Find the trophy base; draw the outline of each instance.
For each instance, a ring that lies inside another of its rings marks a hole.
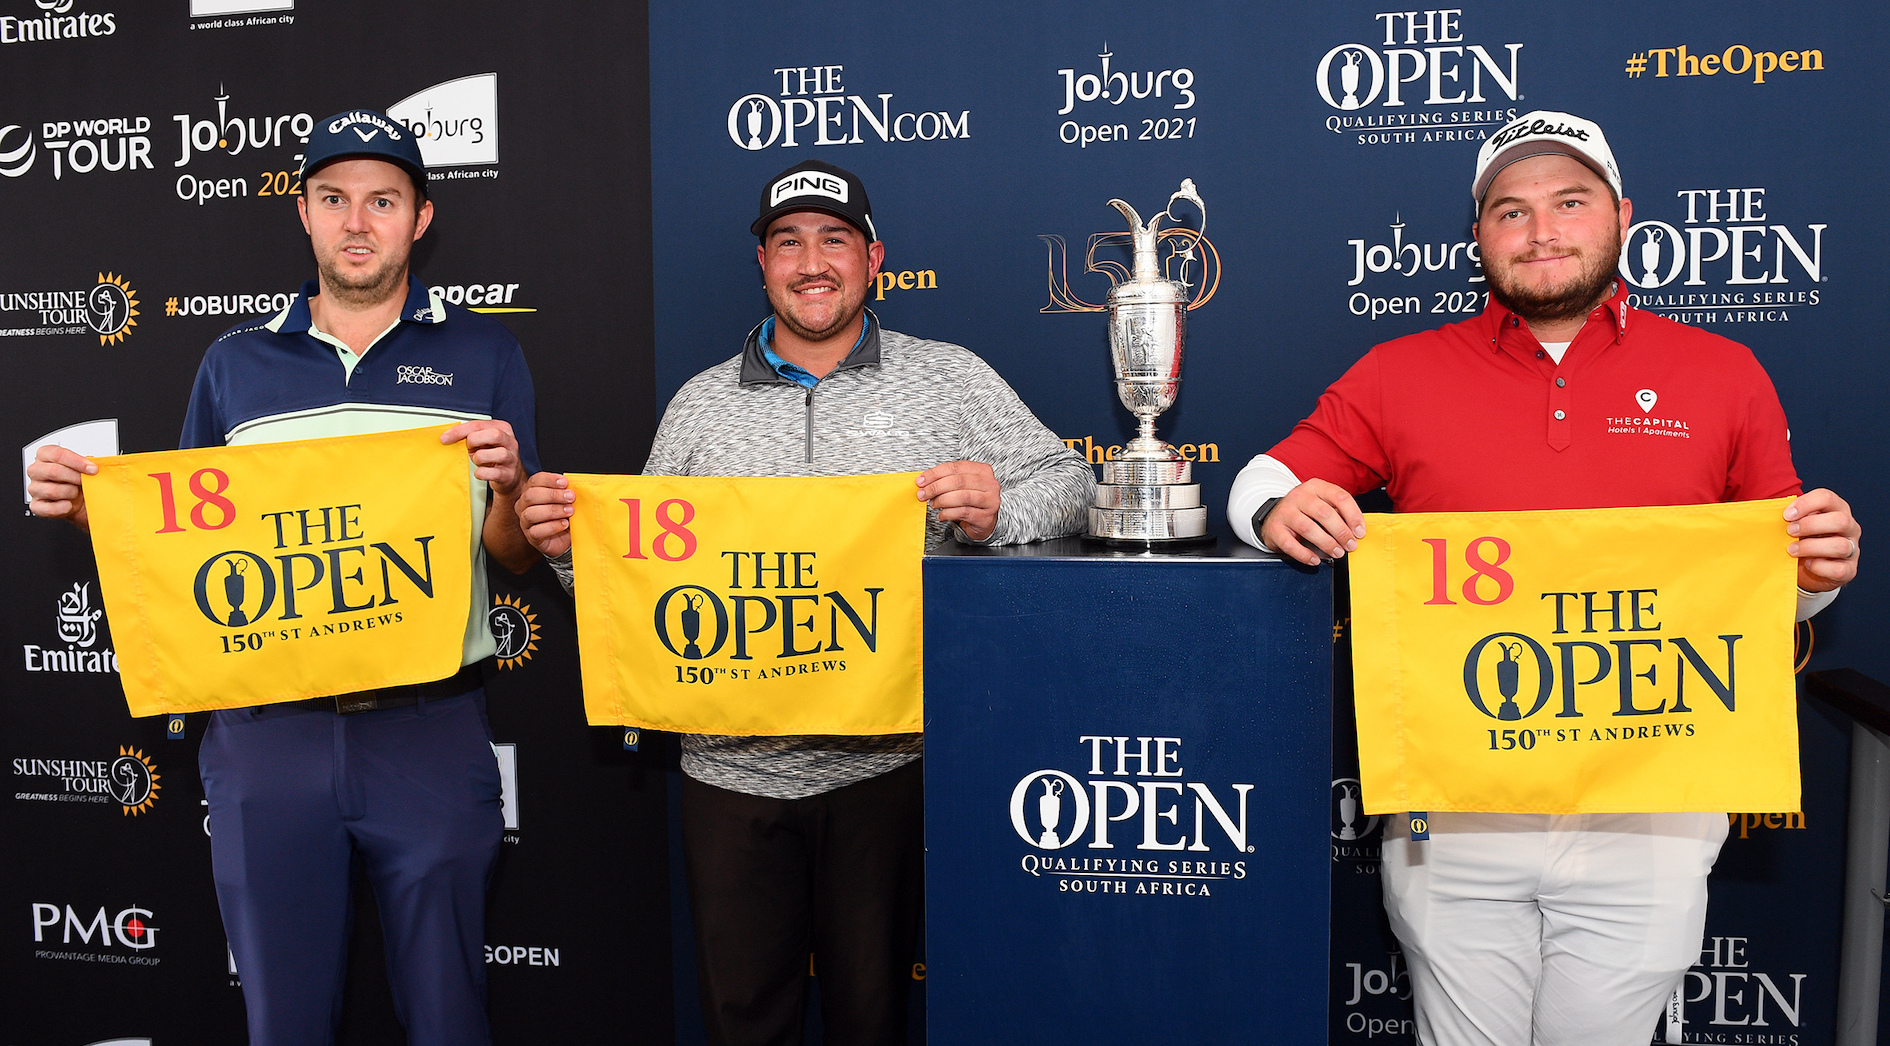
[[[1207,535],[1207,511],[1205,507],[1171,509],[1151,508],[1116,508],[1092,506],[1089,510],[1088,537],[1107,541],[1146,544],[1190,543],[1213,539]]]

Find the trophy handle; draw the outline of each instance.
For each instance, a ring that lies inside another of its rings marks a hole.
[[[1191,178],[1185,178],[1178,191],[1171,196],[1166,208],[1157,217],[1166,216],[1173,225],[1188,233],[1192,233],[1194,239],[1189,244],[1189,250],[1199,245],[1204,236],[1206,215],[1204,203],[1200,197]],[[1199,229],[1189,230],[1182,226],[1172,212],[1172,208],[1177,200],[1185,200],[1193,204],[1201,216],[1201,224]]]

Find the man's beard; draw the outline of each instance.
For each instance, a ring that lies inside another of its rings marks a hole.
[[[843,308],[837,312],[835,320],[824,329],[816,330],[803,326],[785,306],[785,302],[791,302],[795,289],[813,280],[800,280],[791,284],[782,292],[783,302],[771,301],[778,322],[798,338],[810,342],[821,342],[844,330],[858,318],[863,303],[850,310]],[[828,280],[835,285],[835,295],[844,295],[837,282]]]
[[[406,256],[396,257],[384,252],[376,252],[381,264],[370,272],[347,274],[340,269],[337,259],[350,244],[344,243],[330,256],[317,259],[324,290],[334,295],[338,303],[359,309],[382,304],[400,294],[403,288]]]
[[[1600,304],[1610,290],[1621,249],[1620,235],[1616,230],[1604,250],[1584,259],[1581,271],[1561,285],[1539,290],[1528,288],[1510,279],[1517,261],[1498,266],[1485,265],[1494,296],[1512,312],[1530,324],[1566,322],[1582,317]]]

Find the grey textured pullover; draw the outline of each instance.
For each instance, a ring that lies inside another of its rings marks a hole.
[[[919,471],[947,461],[970,460],[991,464],[1002,491],[996,527],[984,544],[1021,543],[1075,533],[1084,527],[1096,480],[1087,462],[1048,431],[989,366],[966,348],[883,330],[869,310],[865,335],[849,356],[810,389],[777,375],[762,353],[757,326],[739,355],[691,377],[670,401],[656,435],[644,474],[710,476],[827,476]],[[919,757],[921,734],[866,736],[741,737],[684,735],[681,768],[699,781],[748,794],[787,799],[814,795],[876,776]],[[955,527],[928,511],[927,551],[937,547]]]

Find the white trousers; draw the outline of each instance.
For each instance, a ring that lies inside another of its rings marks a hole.
[[[1433,813],[1428,841],[1411,842],[1407,817],[1392,817],[1383,842],[1383,885],[1391,926],[1405,949],[1413,984],[1418,1042],[1425,1046],[1647,1046],[1665,1003],[1700,954],[1707,898],[1706,881],[1728,831],[1725,814],[1700,813],[1567,815]]]

